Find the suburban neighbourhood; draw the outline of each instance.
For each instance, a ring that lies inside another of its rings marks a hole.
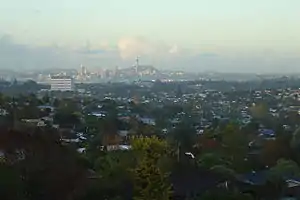
[[[84,84],[76,84],[76,90],[64,91],[52,90],[34,82],[16,83],[12,84],[2,83],[3,92],[0,99],[1,113],[0,157],[2,166],[1,173],[1,195],[9,199],[124,199],[141,198],[150,199],[270,199],[299,198],[300,192],[299,141],[300,127],[300,96],[297,82],[286,82],[274,79],[263,83],[252,82],[208,81],[204,80],[196,81],[163,82],[159,81],[138,81],[131,84],[118,83]],[[19,90],[25,83],[27,91]],[[8,90],[17,91],[12,95]]]

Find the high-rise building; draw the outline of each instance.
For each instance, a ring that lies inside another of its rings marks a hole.
[[[81,76],[86,76],[87,74],[87,68],[85,66],[81,65]]]
[[[71,76],[59,75],[57,76],[52,76],[51,79],[51,90],[54,91],[73,91],[75,88],[74,81],[72,77]]]

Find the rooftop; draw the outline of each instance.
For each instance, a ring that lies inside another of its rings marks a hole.
[[[71,76],[63,75],[54,75],[56,76],[51,76],[51,79],[72,79],[72,77]]]

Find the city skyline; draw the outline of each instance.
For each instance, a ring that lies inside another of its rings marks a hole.
[[[300,27],[297,21],[300,17],[298,10],[300,2],[295,0],[282,1],[278,0],[271,0],[244,2],[235,0],[221,1],[216,0],[210,1],[192,0],[188,2],[178,1],[136,1],[132,0],[124,1],[71,1],[67,0],[63,1],[54,0],[50,2],[42,2],[35,0],[21,2],[0,0],[1,4],[0,33],[0,68],[77,68],[81,63],[90,67],[123,67],[132,66],[137,55],[141,56],[144,62],[160,69],[170,69],[190,71],[203,71],[207,70],[236,72],[288,72],[299,71],[300,55]]]

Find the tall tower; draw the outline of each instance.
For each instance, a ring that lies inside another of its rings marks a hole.
[[[136,74],[138,74],[139,60],[139,56],[136,57],[136,61],[135,70]]]

